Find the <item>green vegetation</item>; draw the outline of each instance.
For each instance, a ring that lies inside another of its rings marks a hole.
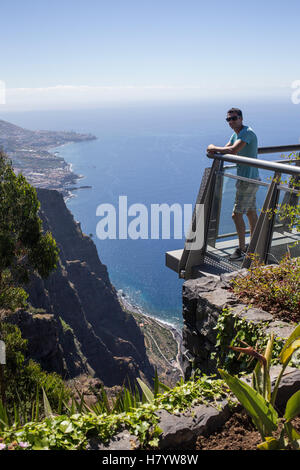
[[[68,324],[64,321],[62,317],[59,317],[59,319],[61,323],[63,331],[64,334],[69,331],[72,333],[73,333],[73,331],[69,324]]]
[[[243,277],[237,277],[232,282],[232,288],[234,293],[240,298],[242,302],[259,307],[273,314],[276,318],[292,322],[296,322],[300,321],[300,258],[291,258],[287,256],[282,259],[278,265],[265,266],[254,259],[248,274]]]
[[[58,249],[51,233],[42,233],[42,223],[38,215],[39,205],[35,189],[25,180],[22,174],[16,175],[13,170],[11,163],[4,153],[0,150],[0,309],[5,311],[6,315],[17,308],[26,307],[28,296],[23,287],[30,279],[32,273],[36,273],[45,279],[57,265],[58,259]],[[14,413],[22,414],[24,423],[28,416],[29,407],[31,408],[37,385],[42,385],[49,389],[50,399],[56,400],[57,388],[64,390],[63,382],[58,376],[46,374],[41,370],[40,366],[32,361],[25,362],[24,353],[26,346],[26,341],[22,339],[19,328],[0,321],[0,339],[5,341],[7,354],[7,366],[3,369],[0,365],[0,380],[2,400],[13,404],[8,406],[7,410],[8,416],[14,406]]]
[[[0,308],[8,310],[14,310],[19,307],[25,307],[27,295],[22,286],[29,282],[30,276],[34,271],[45,279],[57,265],[58,259],[58,249],[51,233],[43,233],[41,220],[38,216],[39,204],[35,190],[26,180],[22,174],[15,175],[11,164],[4,153],[0,150]]]
[[[229,390],[222,380],[204,376],[195,378],[185,383],[183,381],[172,390],[160,383],[156,374],[153,393],[143,382],[139,380],[140,390],[136,387],[135,391],[125,388],[116,399],[114,403],[110,404],[103,388],[101,398],[97,404],[91,407],[86,404],[83,395],[78,401],[73,398],[66,414],[55,416],[46,400],[46,394],[44,394],[44,407],[47,417],[41,421],[33,420],[20,427],[16,425],[9,427],[5,425],[5,420],[1,419],[1,406],[0,410],[0,425],[2,422],[2,429],[1,436],[3,449],[12,446],[16,449],[25,448],[35,450],[46,449],[59,450],[63,449],[68,450],[85,449],[90,438],[95,437],[101,442],[106,443],[116,434],[126,428],[133,436],[137,436],[143,448],[157,447],[159,436],[162,432],[158,425],[159,418],[156,412],[163,409],[173,413],[186,410],[193,405],[202,403],[219,406],[219,400],[229,397]]]
[[[100,443],[106,443],[115,435],[125,429],[138,438],[143,448],[156,448],[161,434],[158,411],[163,410],[176,414],[183,412],[198,404],[206,404],[218,408],[224,399],[234,406],[233,393],[251,416],[262,437],[262,443],[258,448],[269,449],[300,448],[300,436],[292,425],[292,419],[300,413],[300,391],[293,395],[288,402],[283,419],[279,419],[275,406],[276,393],[284,371],[293,358],[296,350],[300,348],[300,324],[287,341],[265,335],[261,324],[252,323],[232,314],[228,308],[218,318],[215,358],[222,378],[207,376],[195,371],[193,378],[186,382],[182,380],[171,388],[162,383],[156,373],[152,390],[138,378],[135,386],[123,386],[121,392],[113,399],[109,399],[103,386],[98,394],[98,401],[92,405],[86,402],[84,394],[79,394],[79,399],[67,388],[59,375],[44,372],[38,364],[26,358],[27,341],[23,339],[17,326],[0,321],[0,336],[6,344],[6,364],[1,382],[6,384],[0,403],[0,449],[59,450],[86,449],[90,438],[96,437]],[[57,266],[58,252],[55,241],[50,233],[44,234],[38,214],[39,206],[35,190],[26,181],[22,175],[16,176],[4,153],[0,153],[0,309],[13,310],[27,305],[27,295],[23,288],[34,271],[44,278]],[[286,257],[276,266],[265,267],[255,260],[248,274],[233,281],[232,288],[236,295],[247,304],[262,307],[277,317],[293,322],[300,320],[300,260]],[[134,314],[145,336],[150,356],[162,369],[164,364],[176,359],[177,345],[171,333],[150,319]],[[282,363],[282,370],[271,394],[270,366],[275,363]],[[253,373],[252,387],[233,374],[242,375],[249,372]],[[71,327],[60,317],[63,334],[72,333]],[[296,214],[293,224],[297,223],[296,207],[285,210],[290,220]],[[33,314],[45,313],[28,305],[28,310]],[[156,337],[165,346],[162,352],[156,341]],[[240,352],[240,358],[236,358],[236,352]],[[245,348],[240,347],[240,343],[245,344]]]
[[[299,202],[300,190],[300,181],[299,177],[290,177],[285,180],[279,179],[278,183],[282,184],[287,185],[292,188],[297,192],[290,194],[289,202],[280,204],[274,212],[280,221],[288,225],[288,228],[291,232],[294,227],[300,233],[300,206]],[[285,157],[289,160],[300,160],[300,154],[294,153],[294,152]]]
[[[254,323],[238,316],[233,314],[231,310],[227,308],[219,315],[215,329],[217,330],[216,345],[216,352],[212,354],[212,358],[217,361],[217,367],[221,367],[231,374],[235,374],[248,373],[252,372],[255,365],[253,357],[245,356],[241,355],[237,358],[232,348],[240,345],[240,343],[245,343],[256,348],[260,351],[263,351],[270,337],[263,332],[267,325],[267,322]],[[272,364],[277,364],[279,361],[279,355],[284,343],[284,339],[278,337],[274,340],[273,351]],[[297,366],[297,359],[292,365]]]
[[[22,338],[19,328],[15,325],[1,321],[0,326],[0,331],[3,339],[6,345],[6,364],[4,371],[3,383],[5,384],[5,408],[9,423],[12,424],[17,409],[20,423],[24,424],[33,417],[32,416],[33,405],[42,400],[41,396],[37,401],[37,389],[44,389],[47,394],[49,402],[55,411],[59,410],[61,402],[69,399],[71,393],[64,384],[62,379],[57,373],[48,373],[42,370],[39,364],[31,360],[26,360],[25,357],[27,346],[27,341]]]
[[[260,434],[263,442],[257,448],[265,450],[300,449],[300,435],[292,425],[292,420],[300,414],[300,391],[298,391],[288,400],[283,418],[280,419],[277,412],[274,407],[281,378],[295,351],[300,348],[300,325],[298,325],[285,343],[280,355],[280,361],[282,365],[281,371],[277,378],[273,392],[271,392],[271,387],[270,370],[274,339],[273,335],[269,340],[264,355],[261,354],[253,348],[235,348],[240,352],[257,358],[257,364],[253,372],[252,383],[252,387],[247,384],[238,378],[232,376],[225,371],[220,369],[219,372],[237,398],[251,417],[253,422]],[[279,437],[274,437],[274,433],[279,432]]]

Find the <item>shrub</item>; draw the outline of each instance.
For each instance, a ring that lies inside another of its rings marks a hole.
[[[37,389],[45,389],[50,403],[55,411],[61,406],[62,400],[67,401],[70,396],[70,392],[65,385],[61,377],[55,373],[48,373],[42,370],[40,365],[34,361],[25,359],[27,344],[27,340],[23,339],[19,328],[15,325],[3,322],[0,325],[2,336],[6,345],[6,365],[4,369],[4,377],[6,401],[7,410],[8,414],[14,414],[14,406],[21,410],[24,423],[27,419],[31,419],[32,405],[36,399]],[[42,397],[40,397],[41,402],[42,404]]]
[[[290,258],[288,255],[282,259],[278,265],[274,265],[266,266],[254,259],[248,274],[245,277],[239,276],[232,280],[232,290],[243,302],[257,306],[273,314],[275,318],[295,322],[300,321],[300,258]]]
[[[26,304],[27,295],[22,287],[28,283],[33,272],[37,273],[44,278],[48,277],[52,270],[57,267],[58,259],[58,248],[50,232],[44,233],[42,227],[42,222],[38,215],[39,205],[35,188],[30,185],[22,174],[15,175],[12,165],[4,153],[0,149],[0,308],[13,310]]]
[[[237,352],[246,354],[257,359],[257,364],[254,370],[252,380],[252,387],[238,378],[232,376],[223,370],[219,370],[221,376],[246,410],[260,434],[262,439],[262,443],[258,445],[259,449],[267,450],[294,449],[300,450],[300,435],[296,429],[292,426],[292,420],[300,414],[300,389],[288,400],[283,418],[280,419],[275,408],[277,394],[280,382],[285,370],[289,363],[295,351],[300,348],[300,323],[286,341],[283,347],[280,355],[280,359],[282,366],[281,370],[276,380],[273,391],[271,391],[271,383],[270,370],[274,339],[273,335],[269,340],[264,354],[262,355],[252,347],[242,348],[234,348]]]
[[[211,356],[216,362],[217,367],[222,368],[232,374],[251,373],[255,366],[254,358],[242,354],[238,357],[231,348],[236,346],[240,346],[240,343],[245,343],[255,348],[260,351],[264,350],[271,335],[266,335],[264,330],[267,325],[266,322],[255,323],[240,317],[232,312],[230,308],[225,308],[219,316],[215,329],[217,332],[215,348],[216,350]],[[284,343],[284,338],[277,337],[274,341],[273,346],[273,351],[272,364],[277,364],[279,360],[279,355]],[[294,367],[298,365],[296,358],[293,363]]]

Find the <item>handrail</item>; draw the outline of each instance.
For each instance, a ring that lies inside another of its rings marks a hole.
[[[299,158],[290,158],[292,159],[284,160],[283,159],[277,160],[271,160],[275,163],[290,164],[300,161]],[[230,164],[232,165],[227,165],[223,168],[235,168],[236,166],[236,164]]]
[[[205,170],[200,187],[193,213],[190,227],[183,250],[180,257],[177,250],[175,255],[167,252],[166,261],[167,266],[178,272],[180,278],[189,279],[194,277],[193,268],[205,265],[208,246],[216,248],[216,241],[235,236],[236,232],[219,234],[219,225],[221,205],[223,179],[220,175],[226,176],[268,186],[267,194],[254,231],[251,237],[249,249],[251,253],[257,253],[259,259],[267,263],[271,241],[271,237],[274,227],[284,229],[287,224],[285,220],[283,224],[279,224],[274,215],[274,210],[279,200],[280,191],[284,190],[296,193],[293,204],[298,197],[298,192],[293,187],[294,182],[290,181],[291,187],[279,185],[280,174],[287,174],[294,175],[296,181],[300,181],[300,166],[296,165],[300,163],[298,153],[300,149],[300,144],[271,147],[262,147],[258,149],[258,154],[270,154],[280,152],[294,151],[298,157],[285,160],[270,161],[238,155],[208,152],[207,157],[213,160],[211,168]],[[271,184],[251,179],[224,173],[226,167],[223,162],[229,162],[228,167],[240,164],[272,171],[274,175]],[[197,208],[200,205],[204,207],[204,217],[198,217]],[[247,256],[243,262],[242,267],[249,268],[251,261]],[[193,243],[200,235],[200,243],[192,247]],[[269,211],[273,211],[273,216],[269,217]],[[220,264],[224,261],[222,257]],[[291,167],[291,163],[296,164]]]
[[[275,146],[271,147],[259,147],[258,150],[258,154],[276,153],[288,151],[296,151],[300,150],[300,144],[296,144],[294,145]]]
[[[278,172],[294,175],[300,176],[300,167],[292,166],[292,167],[282,163],[280,163],[252,158],[244,156],[231,154],[223,154],[215,153],[213,154],[207,153],[208,158],[231,162],[232,163],[239,163],[267,170],[280,171]]]

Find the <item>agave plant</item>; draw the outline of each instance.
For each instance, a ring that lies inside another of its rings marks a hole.
[[[13,426],[19,427],[30,421],[37,422],[41,420],[44,416],[48,417],[53,415],[48,398],[45,391],[42,386],[43,402],[43,406],[41,411],[40,402],[40,388],[38,385],[36,388],[36,396],[32,403],[31,410],[27,410],[20,399],[16,391],[16,395],[17,401],[15,401],[10,409],[0,400],[0,431],[2,431]]]
[[[261,354],[253,348],[247,345],[247,348],[238,348],[232,347],[233,350],[256,357],[257,363],[252,375],[252,387],[244,381],[236,377],[232,376],[223,370],[219,370],[221,376],[250,416],[253,422],[260,434],[262,439],[262,443],[258,445],[259,449],[269,450],[290,448],[300,450],[300,435],[290,422],[300,414],[300,390],[295,393],[287,402],[283,418],[279,418],[275,406],[279,385],[285,370],[291,359],[293,354],[300,346],[300,323],[287,340],[280,354],[280,361],[282,365],[281,371],[276,380],[273,392],[271,390],[270,368],[274,341],[274,336],[272,335],[269,340],[264,354]],[[272,436],[275,431],[279,432],[279,438]]]
[[[153,392],[139,377],[133,387],[130,383],[126,386],[124,386],[115,399],[109,400],[105,389],[102,384],[100,392],[97,395],[97,403],[88,405],[85,400],[84,393],[77,392],[79,399],[73,396],[70,404],[63,402],[64,406],[67,410],[69,415],[76,413],[83,413],[90,412],[97,415],[105,414],[118,414],[124,412],[129,412],[139,407],[143,403],[153,403],[159,394],[160,390],[168,391],[171,389],[159,381],[157,370],[155,370],[154,382],[153,387]]]

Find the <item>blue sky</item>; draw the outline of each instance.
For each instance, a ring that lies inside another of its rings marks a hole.
[[[11,0],[1,4],[1,26],[0,31],[1,71],[0,80],[5,81],[7,92],[7,106],[27,106],[30,100],[34,107],[37,102],[47,105],[75,100],[87,103],[127,99],[169,99],[217,96],[228,93],[239,93],[251,96],[257,94],[280,95],[290,88],[292,82],[300,79],[299,45],[300,41],[299,30],[300,4],[298,0],[247,1],[155,0],[150,1],[142,0]]]

